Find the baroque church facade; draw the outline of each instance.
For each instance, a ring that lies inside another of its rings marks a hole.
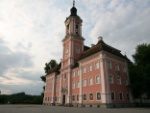
[[[66,30],[66,35],[62,41],[63,45],[63,51],[62,60],[60,64],[50,70],[49,74],[46,75],[46,81],[43,102],[44,105],[64,105],[68,106],[89,107],[124,107],[129,106],[132,102],[132,97],[131,92],[129,87],[130,81],[129,83],[128,67],[127,63],[128,59],[122,55],[120,50],[112,47],[104,42],[102,37],[99,37],[97,44],[93,45],[90,47],[84,45],[84,39],[82,35],[82,20],[77,14],[77,10],[73,4],[73,6],[70,11],[71,12],[70,16],[66,18],[65,22]]]

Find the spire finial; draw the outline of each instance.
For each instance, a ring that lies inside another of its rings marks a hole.
[[[75,5],[75,0],[73,0],[73,8]]]

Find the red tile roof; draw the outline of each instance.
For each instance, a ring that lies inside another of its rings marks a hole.
[[[111,53],[120,57],[125,58],[120,52],[121,52],[121,51],[108,45],[102,40],[101,39],[98,43],[86,51],[82,53],[79,59],[80,60],[81,60],[94,54],[103,50]]]

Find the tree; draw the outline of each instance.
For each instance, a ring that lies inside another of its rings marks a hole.
[[[46,81],[46,75],[49,74],[50,70],[55,67],[57,66],[57,64],[56,60],[51,60],[47,63],[45,63],[44,72],[45,70],[45,75],[43,75],[40,77],[43,82],[45,83]],[[41,94],[42,98],[44,95],[43,91]],[[45,86],[43,86],[43,90],[45,90]]]
[[[130,76],[131,84],[132,91],[135,98],[141,98],[139,99],[143,98],[147,99],[150,98],[150,44],[141,44],[136,47],[136,50],[134,56],[133,54],[134,63],[129,66],[129,72]]]
[[[45,63],[45,68],[44,66],[45,74],[48,74],[50,70],[51,69],[55,67],[56,65],[57,67],[57,62],[55,60],[51,60],[47,63]]]
[[[43,82],[45,83],[46,81],[46,77],[45,77],[50,71],[50,69],[55,68],[53,67],[57,66],[57,64],[56,60],[51,60],[47,63],[45,63],[44,71],[45,69],[45,75],[44,75],[40,77]]]

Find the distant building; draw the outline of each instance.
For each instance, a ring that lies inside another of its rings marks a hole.
[[[121,54],[121,51],[108,45],[104,42],[102,37],[99,37],[96,45],[92,44],[92,47],[84,46],[84,39],[82,35],[82,20],[77,14],[77,10],[73,4],[70,16],[66,18],[65,22],[66,30],[66,34],[63,40],[63,56],[61,63],[57,66],[55,68],[51,69],[48,75],[46,75],[46,80],[43,104],[48,105],[63,105],[83,107],[119,107],[128,106],[132,103],[132,99],[131,92],[129,88],[129,80],[127,60],[126,57]]]

